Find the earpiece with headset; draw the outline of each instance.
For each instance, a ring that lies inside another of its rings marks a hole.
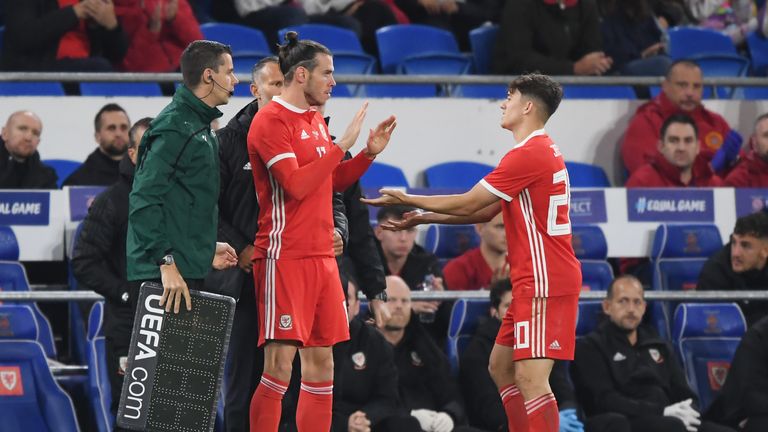
[[[214,85],[219,87],[229,94],[230,97],[234,96],[234,91],[231,91],[224,87],[219,84],[213,77],[211,73],[208,73],[207,77]]]

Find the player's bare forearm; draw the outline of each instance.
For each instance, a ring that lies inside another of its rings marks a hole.
[[[478,211],[466,216],[460,216],[430,212],[422,214],[419,220],[420,224],[428,224],[432,223],[443,224],[461,225],[466,224],[484,223],[488,222],[501,211],[501,206],[499,201],[498,201]]]
[[[407,194],[400,190],[394,189],[381,189],[382,196],[372,199],[361,200],[368,204],[377,206],[398,205],[408,205],[446,215],[459,216],[470,216],[498,201],[499,198],[494,195],[481,185],[477,184],[469,191],[465,193],[456,195],[437,195],[433,196],[413,195]]]

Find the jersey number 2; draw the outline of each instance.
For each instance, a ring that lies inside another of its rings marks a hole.
[[[565,193],[551,196],[550,195],[548,215],[547,232],[550,236],[556,236],[567,235],[571,233],[571,226],[569,218],[569,201],[570,197],[569,184],[567,170],[563,169],[553,174],[553,184],[564,183],[565,187]],[[566,221],[561,224],[557,224],[558,216],[562,213]]]

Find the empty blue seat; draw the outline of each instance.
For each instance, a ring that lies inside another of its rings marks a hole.
[[[490,71],[492,55],[499,29],[499,25],[485,25],[474,29],[469,32],[469,40],[473,55],[475,73],[480,74],[488,74]]]
[[[368,169],[360,179],[361,187],[366,188],[399,187],[407,188],[409,185],[404,173],[399,167],[379,162],[373,162]]]
[[[457,97],[483,99],[501,100],[507,97],[508,85],[492,84],[464,84],[455,86],[451,91],[451,96]]]
[[[10,226],[6,226],[0,225],[0,260],[7,261],[17,261],[19,258],[19,246],[17,238],[13,230]]]
[[[264,35],[260,30],[236,24],[222,23],[207,23],[200,26],[201,31],[206,39],[226,44],[230,46],[234,55],[247,54],[257,54],[262,56],[268,56],[271,52],[270,48]]]
[[[752,68],[754,75],[760,76],[764,76],[768,75],[768,39],[755,32],[751,32],[747,37],[747,44],[751,59]]]
[[[0,304],[0,317],[2,317],[3,324],[2,331],[0,331],[0,339],[7,340],[28,340],[40,342],[40,328],[31,307],[27,305],[10,303],[6,304]]]
[[[452,372],[458,375],[459,367],[459,358],[476,331],[479,320],[484,317],[489,317],[490,305],[490,300],[474,300],[460,299],[455,301],[452,311],[449,324],[447,346],[447,353]]]
[[[605,317],[602,307],[602,301],[596,300],[592,300],[588,301],[579,301],[576,329],[576,336],[581,337],[585,336],[596,329]]]
[[[33,341],[19,340],[0,340],[0,369],[3,373],[3,383],[7,396],[0,396],[0,418],[2,418],[2,429],[10,431],[49,432],[79,432],[74,406],[70,398],[55,381],[49,368],[41,345]]]
[[[474,225],[451,225],[431,224],[427,229],[424,244],[424,248],[435,255],[439,258],[448,259],[456,257],[462,254],[468,250],[479,246],[480,239]]]
[[[603,168],[597,165],[579,162],[565,162],[571,187],[610,187],[611,185]]]
[[[88,322],[88,346],[89,350],[87,362],[88,368],[88,394],[90,403],[95,416],[95,421],[99,432],[111,432],[114,426],[114,417],[110,412],[111,400],[111,390],[106,362],[105,341],[103,329],[104,302],[95,302],[91,309]]]
[[[61,83],[57,82],[0,82],[0,95],[7,96],[64,96],[65,92]]]
[[[698,304],[682,303],[676,308],[672,328],[674,345],[677,353],[684,366],[687,379],[692,388],[700,397],[700,407],[703,412],[710,404],[724,383],[732,360],[741,338],[746,331],[746,323],[741,310],[736,303]]]
[[[66,178],[82,165],[82,162],[72,160],[60,159],[48,159],[42,161],[42,163],[54,169],[58,178],[57,181],[57,187],[61,188],[63,183]]]
[[[607,242],[605,236],[600,227],[589,225],[572,225],[572,245],[576,256],[580,261],[582,273],[582,290],[593,290],[597,291],[606,290],[614,277],[612,266],[607,261]]]
[[[80,82],[80,92],[82,96],[134,96],[153,97],[162,96],[162,91],[158,83],[151,82]]]
[[[675,27],[668,30],[669,44],[669,55],[674,60],[687,59],[697,55],[708,54],[737,54],[736,48],[729,37],[717,31],[698,27]]]
[[[436,188],[461,188],[470,189],[486,175],[492,171],[494,167],[483,163],[471,162],[458,161],[454,162],[447,162],[431,166],[424,171],[425,181],[427,187]]]
[[[564,99],[629,99],[633,100],[638,98],[631,86],[611,86],[589,85],[565,85],[563,88]]]

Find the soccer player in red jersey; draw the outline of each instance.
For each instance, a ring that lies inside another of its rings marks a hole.
[[[557,432],[559,427],[558,406],[547,381],[555,359],[573,359],[576,317],[581,280],[580,264],[575,257],[571,244],[571,227],[569,219],[569,181],[562,154],[544,130],[544,125],[557,108],[562,98],[561,86],[547,76],[538,74],[521,75],[510,84],[507,99],[500,105],[503,112],[501,127],[511,131],[518,143],[502,159],[498,166],[468,192],[458,195],[428,196],[409,195],[397,190],[383,189],[381,197],[364,201],[374,205],[404,204],[432,211],[427,213],[411,212],[401,221],[388,223],[387,228],[398,230],[426,223],[445,223],[462,224],[486,222],[502,211],[506,231],[508,254],[513,291],[513,303],[506,314],[491,355],[489,368],[500,392],[511,431]]]
[[[332,190],[342,191],[359,178],[388,143],[396,123],[393,115],[370,131],[365,149],[352,159],[342,162],[345,153],[356,141],[366,114],[367,104],[363,105],[340,140],[334,145],[322,116],[315,108],[326,103],[334,86],[332,54],[326,47],[313,41],[299,40],[296,32],[287,32],[286,43],[279,48],[279,64],[285,79],[284,91],[255,115],[248,134],[248,149],[259,206],[258,229],[254,243],[254,275],[260,320],[258,344],[265,344],[264,373],[251,401],[250,426],[252,431],[277,431],[281,413],[281,400],[290,380],[293,360],[298,350],[301,360],[301,388],[295,421],[300,432],[330,430],[333,387],[333,368],[332,345],[350,338],[345,303],[333,250]],[[385,298],[371,301],[376,313]]]

